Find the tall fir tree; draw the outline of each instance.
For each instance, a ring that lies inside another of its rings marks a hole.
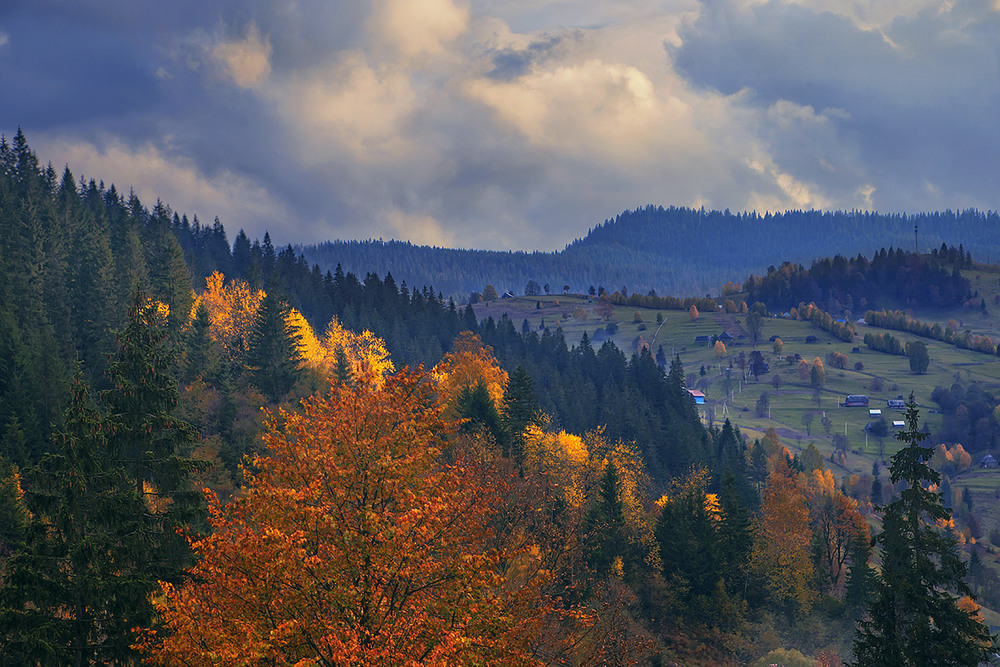
[[[974,666],[988,661],[993,651],[993,642],[988,630],[976,613],[958,606],[959,596],[972,596],[965,581],[966,567],[959,555],[955,535],[937,525],[949,521],[952,513],[944,506],[941,495],[928,487],[941,483],[941,475],[927,464],[934,450],[920,445],[929,435],[918,430],[919,412],[911,395],[907,404],[906,427],[896,437],[906,445],[891,458],[890,477],[892,484],[903,482],[906,486],[899,498],[885,508],[882,531],[875,540],[881,548],[882,565],[866,617],[859,622],[854,645],[855,667],[924,667],[958,665]]]
[[[299,372],[299,353],[295,338],[286,320],[287,307],[272,293],[267,294],[260,304],[250,338],[247,364],[252,382],[270,399],[276,401],[288,393],[297,380]]]
[[[128,664],[136,661],[132,652],[133,628],[150,623],[153,615],[149,597],[161,572],[151,569],[145,507],[121,460],[113,456],[108,446],[109,426],[89,399],[85,384],[78,383],[56,452],[48,455],[32,472],[25,499],[32,518],[21,549],[11,558],[4,584],[0,589],[0,661],[4,664],[62,664],[69,665]]]
[[[510,444],[511,455],[519,464],[523,457],[525,441],[525,430],[529,425],[537,422],[540,410],[537,398],[531,378],[523,366],[519,366],[510,377],[503,399],[502,418],[507,440]]]

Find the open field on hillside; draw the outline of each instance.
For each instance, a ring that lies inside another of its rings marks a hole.
[[[868,409],[840,407],[848,393],[869,395],[871,408],[881,408],[886,421],[902,418],[902,411],[888,409],[887,400],[913,393],[921,412],[921,420],[933,431],[942,420],[929,396],[936,386],[975,382],[992,391],[1000,391],[1000,358],[925,339],[931,362],[926,374],[913,374],[906,357],[867,350],[862,340],[865,333],[884,331],[858,324],[856,340],[847,344],[807,322],[780,318],[765,318],[762,329],[762,341],[758,346],[771,370],[757,381],[739,371],[739,354],[749,355],[753,348],[746,340],[730,343],[725,357],[717,358],[713,347],[695,342],[698,336],[721,335],[727,320],[743,325],[746,316],[703,313],[693,322],[686,311],[617,307],[609,321],[617,323],[618,332],[608,337],[597,311],[597,302],[581,295],[545,295],[500,300],[474,306],[480,319],[490,316],[497,320],[506,313],[520,330],[525,319],[532,330],[560,327],[570,346],[577,344],[585,330],[598,348],[604,338],[611,338],[624,352],[631,353],[639,336],[648,341],[654,354],[661,345],[668,359],[679,356],[687,376],[707,394],[702,418],[719,422],[728,417],[752,441],[771,427],[794,453],[814,442],[837,476],[870,473],[875,460],[887,462],[898,446],[892,433],[881,442],[864,431],[869,419]],[[826,380],[819,390],[798,376],[796,354],[811,364],[817,356],[825,364]],[[850,445],[843,466],[830,461],[834,434],[846,434]],[[989,493],[1000,487],[1000,472],[985,474],[972,489],[976,492]],[[757,401],[767,392],[770,405],[770,416],[758,417],[755,412]],[[835,351],[847,356],[847,369],[832,368],[827,359]],[[775,353],[768,338],[776,335],[784,341],[781,355]],[[911,334],[893,331],[904,342],[919,339]],[[824,416],[832,422],[828,434],[821,423]],[[782,378],[777,389],[772,383],[777,374]],[[802,418],[809,413],[814,416],[810,425]],[[806,343],[807,336],[816,336],[816,343]],[[633,321],[638,310],[643,324]],[[662,328],[657,326],[657,314],[663,318]],[[579,318],[580,311],[586,311],[586,321]],[[999,287],[989,294],[1000,293]]]

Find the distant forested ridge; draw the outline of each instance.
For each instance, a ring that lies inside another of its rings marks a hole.
[[[972,265],[971,258],[964,249],[948,248],[943,243],[941,249],[934,249],[928,256],[891,248],[877,251],[870,260],[860,254],[852,259],[839,255],[816,260],[809,269],[787,261],[778,268],[771,266],[765,275],[748,278],[741,287],[749,303],[764,302],[771,311],[786,311],[800,304],[813,302],[822,309],[835,313],[875,308],[898,307],[953,308],[972,296],[970,283],[958,270]]]
[[[483,289],[485,283],[520,294],[530,279],[559,292],[565,284],[577,293],[601,284],[611,291],[627,287],[627,292],[671,294],[682,297],[717,292],[725,281],[743,281],[750,274],[763,274],[776,257],[809,266],[815,259],[839,254],[849,257],[889,247],[911,249],[916,242],[923,253],[944,243],[958,245],[981,261],[995,261],[1000,242],[1000,213],[973,210],[910,214],[882,214],[870,212],[789,211],[775,214],[739,213],[651,205],[623,213],[597,226],[559,252],[511,252],[445,249],[396,241],[336,241],[296,247],[312,263],[318,263],[322,270],[331,270],[339,263],[346,272],[387,274],[417,285],[430,284],[447,295],[459,296]]]

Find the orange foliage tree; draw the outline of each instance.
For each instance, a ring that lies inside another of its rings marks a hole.
[[[756,537],[753,552],[753,561],[768,593],[778,604],[786,604],[802,609],[808,609],[815,594],[810,587],[813,576],[813,567],[810,555],[810,544],[811,534],[807,499],[804,491],[798,484],[784,457],[778,456],[763,495],[761,513],[756,521],[755,530]]]
[[[265,440],[271,456],[254,458],[242,493],[225,508],[212,501],[210,536],[191,541],[199,560],[184,586],[165,585],[157,604],[166,632],[148,632],[142,644],[153,664],[230,665],[270,664],[379,665],[540,664],[538,646],[545,622],[555,614],[554,606],[540,591],[547,569],[532,566],[531,548],[513,549],[507,535],[518,532],[500,528],[492,513],[511,505],[500,485],[472,478],[473,467],[452,451],[447,465],[441,455],[453,427],[443,421],[426,375],[405,371],[387,378],[382,388],[333,382],[330,395],[304,400],[302,411],[270,418]]]
[[[449,353],[445,355],[432,371],[432,375],[437,382],[438,401],[444,406],[444,414],[454,418],[456,402],[463,388],[474,387],[480,382],[484,384],[494,405],[500,405],[508,382],[508,374],[499,364],[493,355],[491,347],[482,343],[478,336],[468,331],[464,331],[457,336]]]
[[[854,542],[860,540],[865,542],[869,541],[869,530],[865,520],[858,510],[858,501],[845,495],[838,489],[832,474],[829,470],[813,470],[810,482],[810,511],[813,534],[812,543],[818,571],[817,579],[824,592],[843,595],[846,582],[847,564]]]

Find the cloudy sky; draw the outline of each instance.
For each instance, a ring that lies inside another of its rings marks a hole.
[[[0,130],[10,138],[20,125],[42,161],[134,190],[150,205],[158,196],[177,210],[209,222],[218,214],[233,237],[241,226],[254,238],[268,229],[276,243],[384,237],[446,246],[555,250],[617,212],[649,203],[737,210],[804,208],[918,211],[952,208],[1000,209],[1000,0],[615,0],[176,0],[152,3],[133,0],[5,0],[0,5]]]

